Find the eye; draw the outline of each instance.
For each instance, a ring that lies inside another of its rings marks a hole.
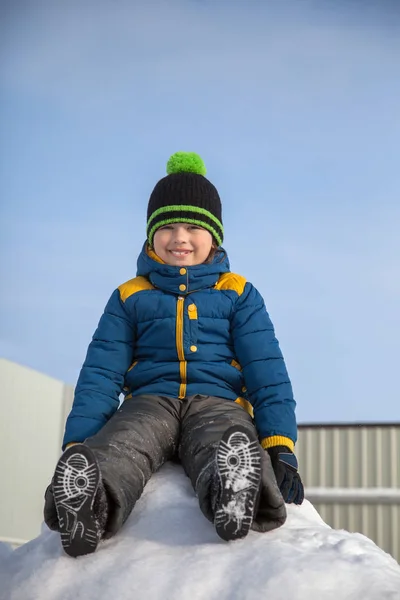
[[[165,225],[163,226],[162,226],[158,229],[161,230],[169,230],[173,229],[172,225]]]
[[[188,229],[197,230],[201,230],[202,228],[198,226],[194,225],[190,225],[188,228]]]

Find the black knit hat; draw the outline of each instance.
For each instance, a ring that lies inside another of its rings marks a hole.
[[[216,188],[205,176],[206,170],[203,160],[197,154],[189,152],[177,152],[171,156],[167,164],[167,175],[157,183],[150,197],[147,213],[147,235],[148,243],[152,246],[154,235],[157,229],[162,226],[173,223],[191,223],[207,229],[212,235],[219,247],[223,241],[223,231],[221,202]]]

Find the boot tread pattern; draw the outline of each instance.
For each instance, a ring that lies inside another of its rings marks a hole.
[[[75,445],[64,453],[57,464],[53,484],[53,491],[59,522],[62,545],[66,553],[75,557],[94,552],[98,544],[100,535],[93,510],[93,505],[100,479],[99,469],[91,450],[83,445]]]
[[[251,440],[244,428],[234,426],[225,433],[220,443],[217,453],[217,466],[220,482],[220,495],[215,512],[214,522],[218,535],[225,540],[232,540],[245,537],[250,530],[256,508],[256,502],[260,486],[261,476],[261,464],[260,447],[257,440]]]

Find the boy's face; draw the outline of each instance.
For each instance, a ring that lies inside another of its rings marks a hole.
[[[185,223],[173,223],[159,228],[154,235],[154,251],[165,263],[175,266],[191,266],[204,263],[208,257],[211,251],[213,238],[209,231],[198,226]]]

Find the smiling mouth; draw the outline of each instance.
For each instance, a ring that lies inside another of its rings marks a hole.
[[[192,252],[189,250],[184,250],[180,251],[172,250],[170,251],[173,256],[179,257],[183,257],[188,255]]]

